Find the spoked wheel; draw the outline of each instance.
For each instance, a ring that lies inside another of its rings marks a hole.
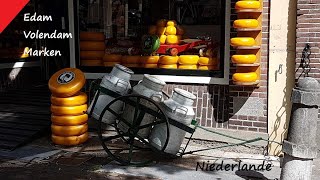
[[[169,122],[167,117],[161,107],[152,99],[139,95],[126,95],[115,99],[108,104],[101,113],[99,121],[98,134],[104,149],[108,154],[111,157],[122,165],[144,165],[154,161],[153,150],[160,153],[164,151],[168,143],[169,136]],[[160,149],[154,147],[148,139],[151,130],[155,125],[165,124],[166,128],[166,141],[162,144]],[[107,113],[115,115],[117,120],[112,125],[113,128],[106,133],[103,128],[102,116]],[[115,110],[119,104],[124,104],[124,111],[118,114]]]

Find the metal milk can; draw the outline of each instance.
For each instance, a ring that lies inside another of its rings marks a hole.
[[[195,113],[192,106],[196,97],[196,96],[189,92],[181,89],[175,88],[173,94],[171,98],[162,102],[161,105],[165,111],[164,113],[170,118],[186,125],[190,125],[195,116]],[[169,129],[170,135],[167,146],[164,151],[171,154],[176,155],[179,151],[182,143],[186,134],[186,132],[172,125],[169,125]],[[149,142],[155,147],[160,150],[164,145],[167,138],[167,129],[166,124],[163,123],[155,126],[152,130],[149,138]]]
[[[165,85],[165,82],[159,79],[158,79],[151,75],[145,74],[142,81],[140,81],[137,85],[133,87],[132,94],[136,94],[144,96],[152,99],[157,102],[161,102],[163,99],[163,95],[162,90]],[[126,104],[125,108],[124,106],[123,118],[132,124],[133,122],[135,107],[134,107],[130,105]],[[140,124],[140,126],[148,124],[154,122],[156,117],[146,113],[143,118]],[[150,127],[139,130],[138,135],[146,139],[149,135],[151,130],[151,125]],[[140,104],[144,105],[149,108],[154,110],[157,111],[157,109],[154,105],[149,102],[145,100],[141,99]],[[128,128],[128,126],[122,122],[120,122],[118,126],[122,131],[127,132]],[[139,110],[138,113],[140,113]]]
[[[130,81],[131,76],[134,72],[131,70],[121,65],[117,64],[113,67],[111,73],[105,75],[102,80],[100,84],[100,86],[117,93],[122,95],[126,95],[131,88]],[[115,99],[115,98],[101,92],[100,92],[99,96],[95,105],[93,108],[92,117],[96,118],[94,119],[99,119],[102,111],[111,101]],[[103,117],[102,122],[107,123],[113,123],[115,121],[116,117],[112,114],[109,112],[107,110]],[[123,102],[115,102],[110,108],[117,113],[121,113],[120,112],[123,108]],[[97,93],[96,93],[93,101],[90,105],[87,112],[91,112],[93,103],[94,101],[97,97]]]

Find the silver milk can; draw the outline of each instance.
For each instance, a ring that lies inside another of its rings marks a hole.
[[[165,85],[165,82],[151,75],[145,74],[142,81],[140,81],[137,85],[133,87],[132,94],[136,94],[144,96],[148,98],[150,98],[157,102],[161,102],[163,99],[163,95],[162,90]],[[132,124],[133,122],[135,107],[127,104],[124,108],[124,112],[122,116],[127,121]],[[151,123],[155,121],[156,117],[153,116],[147,113],[146,113],[143,118],[139,126],[145,125]],[[151,126],[146,128],[139,130],[138,135],[146,139],[149,135],[151,130]],[[141,104],[155,111],[157,111],[157,107],[150,102],[149,102],[141,98],[140,103]],[[128,126],[122,122],[120,122],[118,126],[123,132],[127,132],[128,130]],[[137,112],[140,113],[140,111]]]
[[[134,72],[128,68],[118,64],[116,64],[110,73],[105,75],[102,80],[100,84],[100,86],[117,93],[122,95],[126,95],[131,88],[130,81],[131,76]],[[99,119],[101,114],[103,110],[111,101],[115,99],[115,98],[101,92],[100,93],[96,103],[93,109],[92,115],[95,119]],[[102,119],[102,122],[107,123],[114,123],[116,116],[115,116],[108,111],[107,110]],[[123,108],[123,102],[119,101],[110,106],[111,109],[117,113],[121,113],[120,112]],[[88,113],[92,110],[92,106],[94,101],[97,97],[97,93],[96,93],[93,100],[88,109]]]
[[[175,88],[173,94],[171,98],[162,102],[161,105],[163,108],[167,117],[186,125],[190,125],[195,116],[195,113],[193,109],[193,104],[196,96],[189,92],[181,89]],[[164,151],[167,153],[175,155],[179,152],[182,143],[185,137],[186,133],[184,130],[180,129],[173,125],[169,125],[169,131],[170,135],[167,146]],[[152,130],[149,139],[150,144],[160,150],[164,145],[167,138],[167,128],[165,123],[154,126]]]

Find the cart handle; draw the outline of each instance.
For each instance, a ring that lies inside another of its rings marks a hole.
[[[122,85],[120,84],[125,85],[125,91],[129,90],[128,89],[129,83],[121,79],[118,79],[115,85],[113,86],[116,87],[118,86],[116,85]],[[122,93],[118,90],[115,91],[120,94]]]
[[[183,114],[186,118],[188,111],[189,110],[185,107],[181,106],[176,106],[175,110],[173,111],[176,115],[177,111],[177,110],[181,110],[182,111],[186,113],[184,114]]]

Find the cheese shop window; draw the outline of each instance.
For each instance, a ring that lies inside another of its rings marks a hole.
[[[225,34],[229,31],[226,25],[231,21],[226,21],[226,0],[163,0],[159,1],[143,0],[81,0],[77,2],[77,31],[79,34],[76,46],[78,49],[76,59],[76,66],[88,73],[103,73],[111,69],[114,64],[121,64],[131,69],[137,74],[148,74],[170,76],[177,76],[212,77],[223,78],[226,70],[225,64],[226,53],[226,47],[227,47]]]

